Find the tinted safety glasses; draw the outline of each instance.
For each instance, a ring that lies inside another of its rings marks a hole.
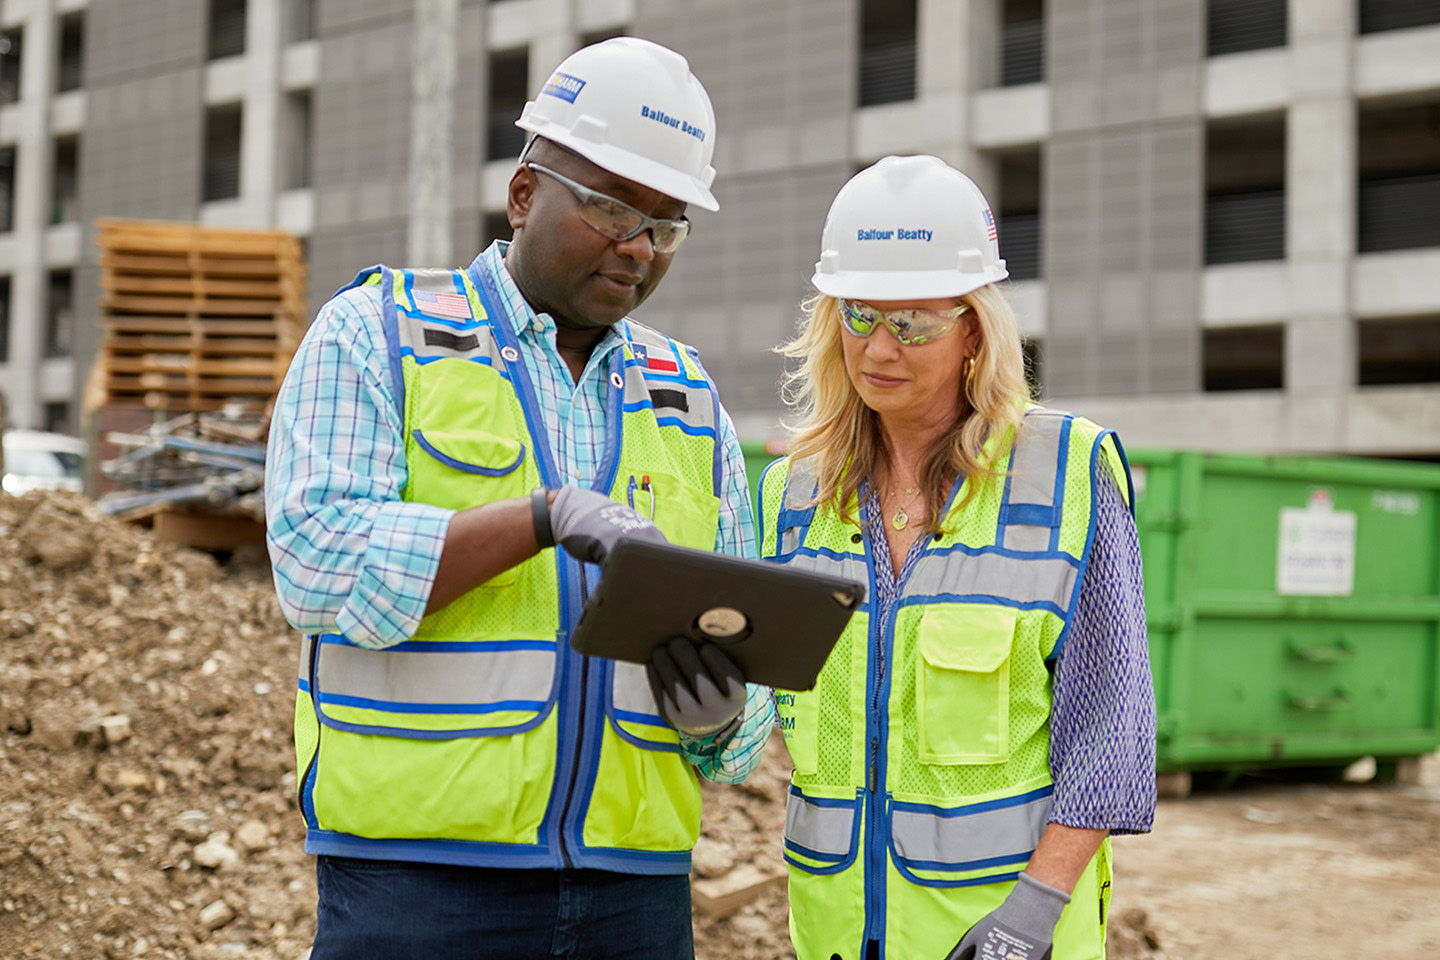
[[[647,230],[651,231],[651,241],[655,252],[663,254],[673,253],[688,234],[690,223],[687,219],[659,219],[650,217],[619,200],[594,190],[534,162],[528,162],[524,165],[529,169],[547,175],[569,189],[580,202],[580,218],[601,234],[617,241],[628,240]]]
[[[883,311],[863,302],[840,299],[838,303],[841,322],[849,332],[860,338],[869,337],[881,323],[888,327],[899,342],[906,345],[916,345],[940,338],[952,332],[958,318],[973,308],[966,303],[949,310],[939,311],[927,309],[904,309]]]

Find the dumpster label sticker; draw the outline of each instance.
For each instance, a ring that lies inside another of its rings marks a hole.
[[[1419,514],[1420,500],[1418,493],[1397,491],[1384,491],[1378,490],[1373,492],[1372,503],[1373,507],[1377,510],[1388,513],[1413,516]]]
[[[1329,497],[1313,498],[1308,508],[1282,508],[1280,514],[1279,543],[1277,566],[1277,594],[1288,595],[1347,596],[1353,593],[1356,522],[1356,512],[1331,509]]]

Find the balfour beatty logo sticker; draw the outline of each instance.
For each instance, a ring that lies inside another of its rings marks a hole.
[[[573,104],[587,82],[576,77],[560,72],[555,72],[542,90],[542,94],[552,95]]]
[[[912,229],[902,228],[889,229],[867,228],[858,228],[857,233],[857,240],[863,241],[870,240],[889,240],[893,239],[906,240],[919,240],[930,242],[933,236],[933,230],[921,228]]]
[[[703,142],[706,136],[706,132],[700,128],[693,126],[682,120],[672,117],[664,112],[642,105],[641,112],[642,117],[660,122],[695,137]]]

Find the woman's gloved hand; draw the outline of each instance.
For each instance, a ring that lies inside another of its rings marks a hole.
[[[595,491],[573,486],[562,486],[548,509],[551,540],[582,561],[600,563],[619,539],[629,537],[663,543],[668,540],[654,523],[627,506]],[[537,539],[544,547],[543,531],[537,530]]]
[[[677,636],[653,649],[646,668],[652,691],[665,719],[680,732],[697,739],[720,734],[737,721],[746,704],[747,691],[743,672],[716,644],[706,641],[695,642],[685,636]]]
[[[1055,927],[1065,906],[1070,902],[1070,896],[1021,872],[1012,891],[1001,905],[970,928],[945,960],[1049,960]]]

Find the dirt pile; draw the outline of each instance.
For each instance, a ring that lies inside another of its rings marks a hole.
[[[314,864],[302,851],[303,823],[293,800],[295,779],[291,733],[297,639],[280,615],[264,562],[218,564],[207,554],[157,543],[148,532],[110,518],[82,496],[34,493],[22,499],[0,495],[0,916],[0,956],[8,960],[174,958],[298,960],[314,935]],[[697,855],[697,882],[747,881],[747,865],[764,874],[764,893],[721,920],[697,913],[697,942],[701,959],[789,956],[778,852],[787,769],[782,748],[772,744],[762,768],[744,788],[707,785],[704,837]]]

